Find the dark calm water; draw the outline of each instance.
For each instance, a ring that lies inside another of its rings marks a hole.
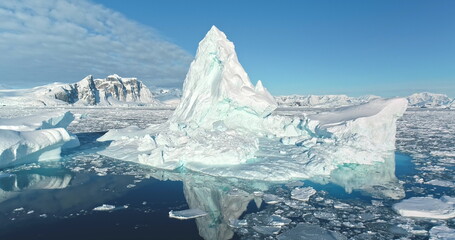
[[[93,141],[103,133],[79,134],[82,146],[65,154],[64,162],[56,163],[33,164],[5,170],[0,175],[0,239],[142,239],[202,239],[201,235],[207,239],[238,238],[226,223],[226,216],[238,217],[242,218],[245,214],[261,210],[265,204],[259,206],[244,193],[236,193],[236,187],[242,184],[234,180],[236,186],[222,179],[191,175],[177,172],[173,173],[160,172],[146,167],[104,158],[94,153],[105,146]],[[346,194],[345,188],[333,183],[321,184],[305,180],[305,185],[326,191],[331,195],[343,200],[356,199],[368,202],[372,196],[356,190]],[[169,210],[180,210],[196,207],[211,211],[209,216],[200,219],[180,220],[168,218]],[[414,168],[408,155],[396,154],[396,174],[398,178],[413,174]],[[117,206],[113,211],[94,211],[93,208],[106,204]]]

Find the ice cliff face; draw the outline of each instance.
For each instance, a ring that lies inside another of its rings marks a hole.
[[[113,141],[101,154],[114,158],[141,163],[164,169],[174,169],[180,167],[210,175],[248,179],[257,179],[275,181],[328,177],[337,169],[345,164],[360,165],[372,165],[385,162],[394,155],[396,121],[406,109],[408,102],[404,99],[377,99],[365,104],[343,108],[335,111],[308,116],[292,118],[270,114],[277,106],[274,99],[260,83],[253,86],[244,70],[239,63],[232,43],[216,27],[212,27],[200,44],[195,58],[185,80],[182,98],[172,117],[165,124],[142,129],[131,127],[125,129],[109,131],[98,141]]]
[[[256,86],[252,85],[248,76],[239,62],[234,48],[234,44],[227,39],[225,34],[213,26],[199,45],[195,59],[191,64],[190,69],[184,82],[182,99],[170,120],[177,123],[195,124],[202,127],[211,127],[214,122],[225,119],[230,117],[228,113],[238,111],[247,112],[262,117],[269,115],[277,106],[276,102],[269,92],[263,87],[260,80]]]

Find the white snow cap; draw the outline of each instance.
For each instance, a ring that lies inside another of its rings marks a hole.
[[[270,114],[277,106],[276,102],[272,95],[263,87],[260,81],[256,87],[251,83],[247,74],[239,62],[235,50],[234,44],[227,39],[226,35],[213,25],[199,45],[196,56],[190,67],[189,71],[184,82],[182,100],[176,109],[172,118],[172,122],[183,123],[193,122],[200,126],[211,126],[213,122],[226,118],[229,114],[224,114],[220,115],[217,111],[227,112],[241,108],[259,116],[264,117]]]

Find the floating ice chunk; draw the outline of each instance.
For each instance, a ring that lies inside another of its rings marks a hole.
[[[188,210],[176,211],[170,210],[169,215],[170,218],[174,218],[182,220],[197,218],[202,217],[207,215],[208,214],[204,211],[199,209],[186,209]]]
[[[18,208],[17,208],[12,211],[14,212],[24,211],[24,208],[22,207]]]
[[[321,240],[346,240],[347,238],[340,233],[327,230],[316,225],[309,224],[305,223],[299,223],[297,226],[277,236],[277,240],[312,240],[316,239]]]
[[[241,220],[235,219],[229,219],[229,226],[233,228],[239,228],[248,226],[248,223],[246,219]]]
[[[264,202],[268,204],[276,204],[283,201],[284,199],[275,195],[271,194],[264,194],[263,197]]]
[[[291,223],[291,219],[286,218],[278,215],[273,215],[268,218],[268,225],[273,226],[280,226],[289,225],[287,224]]]
[[[273,235],[278,234],[281,229],[281,227],[269,226],[253,226],[253,229],[257,232],[266,235]]]
[[[307,187],[303,188],[296,188],[292,190],[291,194],[291,198],[296,200],[303,201],[308,201],[310,197],[316,193],[316,190],[311,187]]]
[[[104,204],[100,206],[94,208],[93,211],[110,211],[116,208],[115,207],[114,205]]]
[[[398,213],[403,216],[408,217],[431,218],[438,219],[449,219],[455,217],[455,211],[454,198],[448,197],[442,197],[441,199],[437,199],[430,197],[411,197],[413,198],[406,199],[400,202],[393,205],[393,209]]]
[[[440,226],[436,226],[432,228],[431,229],[429,233],[430,233],[430,240],[455,240],[455,229],[450,228],[444,225]]]
[[[334,208],[337,209],[348,209],[352,207],[348,204],[340,202],[336,202],[335,204],[334,202]]]
[[[425,182],[425,184],[436,185],[434,186],[450,187],[455,187],[455,183],[449,181],[441,180],[433,179],[435,180],[431,180],[427,182]]]
[[[331,212],[314,212],[313,216],[314,215],[317,218],[327,220],[333,220],[337,218],[337,215],[335,213]]]

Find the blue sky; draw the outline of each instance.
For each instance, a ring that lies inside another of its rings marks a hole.
[[[84,70],[88,66],[78,67],[71,75],[62,70],[49,69],[42,65],[38,67],[47,72],[51,80],[72,82],[69,78],[79,74],[79,79],[88,74],[100,75],[110,71],[120,70],[119,75],[139,77],[149,84],[164,86],[180,86],[191,58],[195,53],[197,45],[211,26],[215,25],[227,34],[228,38],[235,43],[239,59],[253,81],[262,80],[267,88],[275,95],[294,94],[346,94],[354,96],[373,94],[387,97],[408,95],[414,92],[428,91],[447,94],[455,98],[455,1],[446,0],[432,1],[383,0],[379,1],[309,1],[290,0],[286,1],[257,1],[157,0],[151,1],[95,0],[90,2],[85,2],[88,14],[98,14],[104,11],[105,17],[99,20],[106,22],[121,18],[121,22],[114,25],[119,31],[109,33],[109,41],[116,41],[116,34],[132,34],[131,39],[122,40],[119,44],[112,44],[111,49],[118,45],[125,51],[129,51],[128,42],[137,38],[143,39],[143,44],[135,46],[129,54],[118,52],[108,56],[109,62],[120,61],[117,65],[103,64],[103,52],[95,49],[100,56],[96,62],[87,61],[100,67]],[[147,52],[136,60],[135,54],[141,53],[140,48],[146,46],[150,49],[163,45],[169,50],[158,52]],[[78,60],[73,58],[66,66],[74,66]],[[96,3],[96,11],[88,5]],[[109,13],[115,13],[117,17],[108,17]],[[60,74],[67,77],[54,80]],[[104,36],[104,32],[100,33],[95,30],[96,34]],[[141,32],[147,32],[147,36],[141,36]],[[64,19],[69,22],[75,19]]]

